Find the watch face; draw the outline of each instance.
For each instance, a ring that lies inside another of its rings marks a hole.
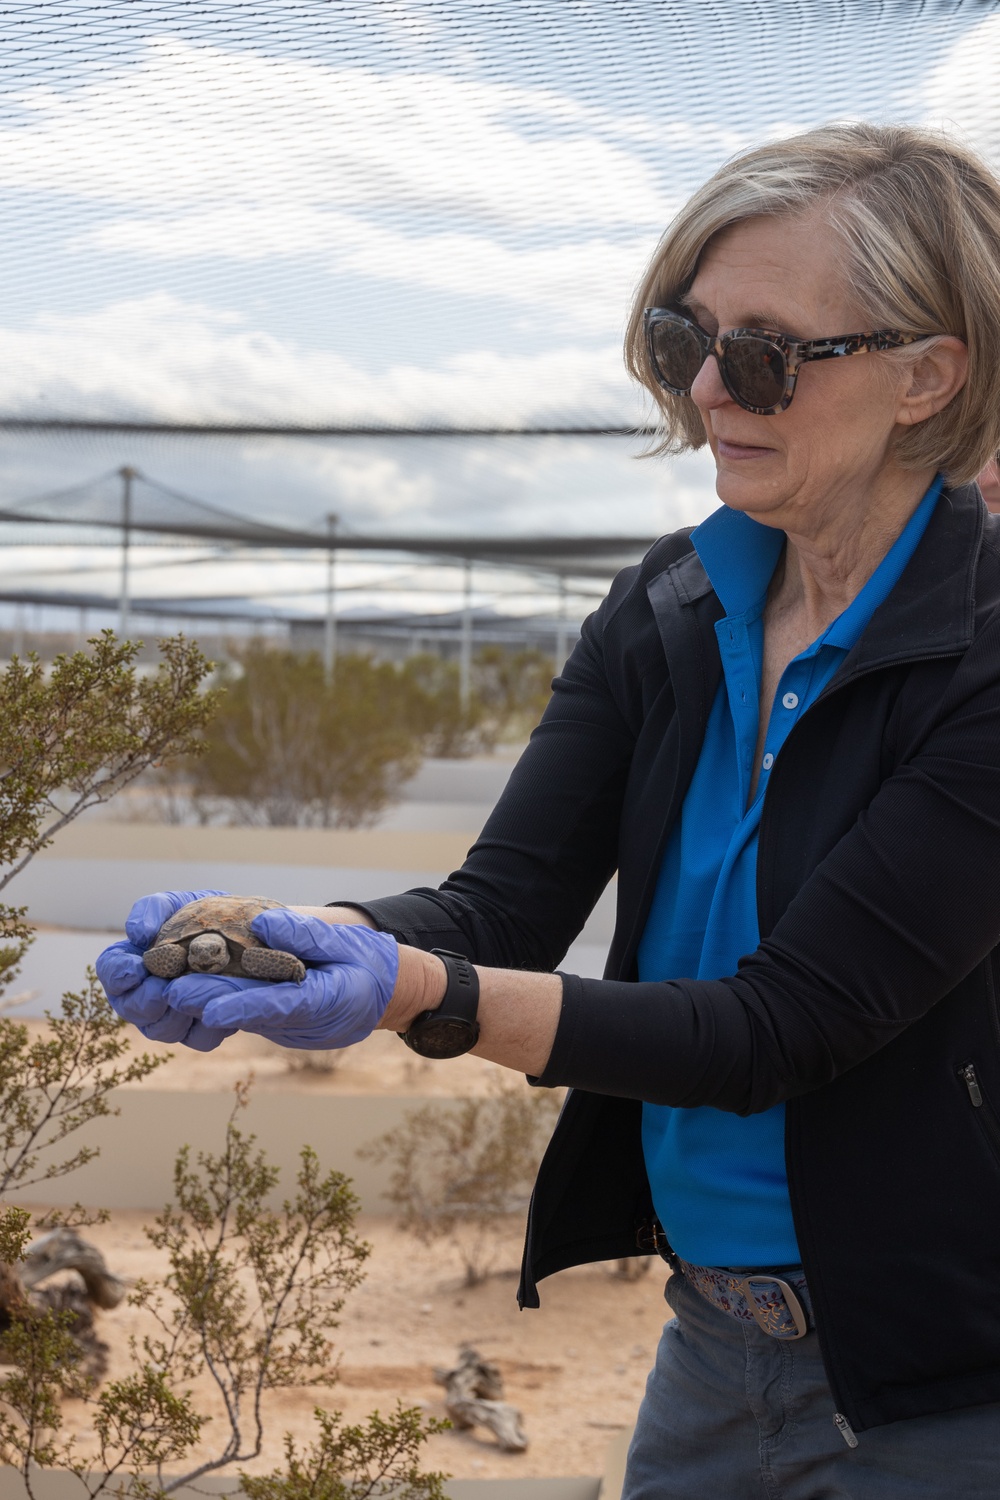
[[[434,1059],[445,1059],[458,1056],[468,1051],[476,1043],[479,1033],[479,1025],[461,1017],[440,1016],[433,1014],[408,1031],[405,1039],[412,1050],[423,1056]]]

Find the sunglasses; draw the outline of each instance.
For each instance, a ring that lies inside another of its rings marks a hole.
[[[644,310],[644,328],[650,360],[658,383],[674,396],[688,396],[707,356],[717,359],[722,380],[729,395],[741,408],[755,414],[771,415],[787,409],[792,400],[800,366],[807,362],[901,347],[934,335],[881,330],[806,341],[793,339],[772,331],[751,328],[734,330],[721,336],[713,336],[675,310],[653,307]]]

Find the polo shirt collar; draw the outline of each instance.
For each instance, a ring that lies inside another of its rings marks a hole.
[[[692,532],[691,540],[713,588],[729,617],[741,616],[762,603],[785,542],[785,533],[780,529],[767,526],[738,511],[722,505]]]

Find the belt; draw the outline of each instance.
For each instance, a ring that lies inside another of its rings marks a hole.
[[[692,1265],[678,1258],[675,1267],[705,1299],[728,1316],[744,1322],[754,1321],[769,1337],[781,1340],[794,1340],[804,1337],[814,1325],[811,1302],[804,1273],[793,1270],[780,1277],[763,1271],[744,1272]]]

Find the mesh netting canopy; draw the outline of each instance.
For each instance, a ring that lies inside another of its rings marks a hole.
[[[334,511],[344,534],[416,537],[606,535],[605,574],[625,555],[614,539],[642,538],[698,518],[714,504],[709,467],[701,457],[637,465],[644,406],[623,373],[620,341],[634,284],[672,213],[720,162],[742,147],[837,117],[943,124],[1000,162],[1000,10],[995,0],[330,0],[24,0],[3,6],[0,60],[0,510],[39,517],[38,496],[67,521],[102,503],[101,477],[130,464],[155,482],[137,501],[201,532],[188,498],[229,513],[263,547],[276,531],[317,534]]]
[[[558,0],[218,0],[41,0],[3,6],[0,184],[4,230],[0,298],[0,415],[225,424],[523,427],[627,426],[640,412],[621,370],[620,337],[631,288],[676,206],[729,154],[764,138],[844,115],[952,124],[992,154],[1000,143],[1000,19],[993,4],[962,0]]]

